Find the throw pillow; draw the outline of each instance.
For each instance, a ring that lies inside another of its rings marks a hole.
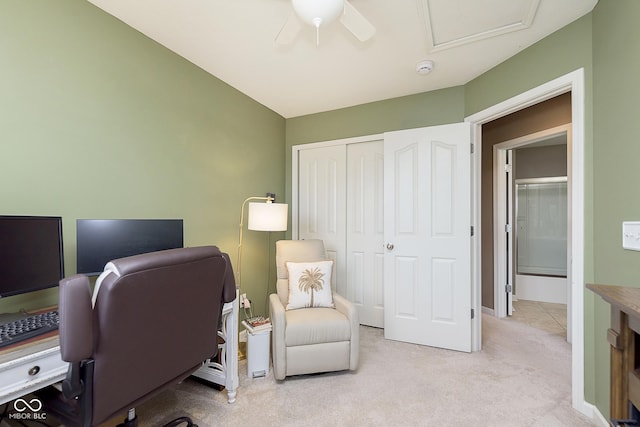
[[[289,281],[289,296],[286,308],[288,310],[300,308],[315,307],[326,307],[335,308],[331,287],[331,280],[333,260],[325,260],[327,261],[308,262],[304,263],[290,262],[285,263],[288,271]]]

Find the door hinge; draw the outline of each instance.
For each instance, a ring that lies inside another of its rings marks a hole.
[[[475,149],[475,147],[473,143],[471,143],[470,146],[470,150],[471,154],[473,154]]]
[[[475,317],[475,311],[472,307],[471,309],[471,319],[474,319]]]
[[[512,165],[510,164],[505,164],[505,172],[507,173],[511,173],[512,171]]]
[[[474,226],[470,226],[470,236],[474,236]]]
[[[505,224],[505,231],[506,233],[510,233],[512,231],[512,227],[511,224]]]
[[[505,284],[505,292],[510,293],[512,292],[512,286],[511,284],[507,284],[506,286]]]

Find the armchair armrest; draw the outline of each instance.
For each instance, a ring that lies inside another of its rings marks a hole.
[[[226,262],[225,275],[223,287],[223,297],[222,304],[227,303],[233,301],[236,297],[236,285],[231,262],[228,253],[221,253]]]
[[[286,323],[285,308],[277,294],[271,294],[269,297],[269,306],[270,320],[272,324],[272,352],[274,372],[274,377],[278,380],[283,380],[286,375],[286,359],[285,336]]]
[[[350,370],[356,370],[359,362],[359,321],[358,312],[354,304],[339,294],[334,293],[333,296],[336,309],[345,315],[349,319],[351,332]]]
[[[93,356],[94,335],[93,312],[91,291],[88,277],[81,275],[75,275],[60,281],[59,294],[59,309],[61,322],[59,326],[60,348],[62,360],[69,362],[79,362]]]
[[[84,390],[84,385],[81,379],[81,370],[86,369],[93,369],[83,367],[84,361],[92,357],[93,353],[94,337],[92,296],[88,277],[82,275],[76,275],[60,280],[59,293],[59,309],[61,321],[59,325],[60,350],[62,360],[70,362],[66,378],[62,382],[63,395],[68,399],[73,399],[79,396]]]

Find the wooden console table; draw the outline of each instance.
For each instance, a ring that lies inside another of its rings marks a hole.
[[[611,346],[610,377],[610,418],[616,420],[623,420],[633,416],[630,412],[630,404],[634,405],[636,409],[640,409],[640,350],[636,352],[636,346],[640,344],[640,293],[640,288],[605,285],[587,284],[587,288],[591,290],[611,305],[611,325],[607,332],[607,340]]]

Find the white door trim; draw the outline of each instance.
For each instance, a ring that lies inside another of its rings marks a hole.
[[[573,210],[571,227],[572,245],[572,261],[570,267],[572,277],[571,290],[572,311],[571,334],[573,340],[572,353],[572,406],[590,418],[594,415],[594,407],[584,401],[584,232],[584,147],[585,105],[584,69],[581,68],[486,109],[464,119],[472,124],[472,141],[474,141],[476,154],[482,151],[481,128],[483,124],[564,93],[571,92],[572,104],[572,144],[568,148],[571,153],[570,173],[573,178],[571,200]],[[478,228],[477,238],[472,243],[472,273],[474,286],[473,301],[477,313],[481,313],[481,268],[480,264],[481,234]],[[480,155],[476,155],[474,160],[472,191],[472,223],[480,225],[481,164]],[[479,350],[481,346],[481,316],[476,316],[472,324],[473,350]]]

